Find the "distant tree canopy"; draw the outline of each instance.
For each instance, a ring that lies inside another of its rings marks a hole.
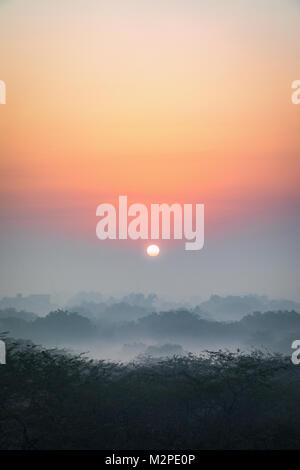
[[[238,321],[227,322],[213,321],[205,319],[194,310],[176,310],[157,313],[155,312],[139,317],[140,307],[131,306],[121,303],[107,307],[106,312],[110,312],[110,317],[100,320],[86,317],[83,312],[70,312],[63,310],[57,310],[44,317],[33,317],[25,312],[17,312],[13,309],[0,312],[0,331],[9,331],[10,335],[17,338],[30,339],[38,343],[48,346],[66,345],[71,346],[85,345],[84,350],[94,343],[101,342],[119,345],[140,342],[165,344],[163,343],[178,344],[185,350],[201,350],[207,348],[241,347],[245,349],[252,347],[265,348],[277,352],[290,353],[292,340],[300,338],[300,314],[295,311],[283,311],[255,312],[242,318]],[[132,315],[133,320],[124,320]]]

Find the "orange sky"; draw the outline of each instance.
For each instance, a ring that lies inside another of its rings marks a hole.
[[[93,214],[98,203],[112,201],[120,194],[126,194],[135,202],[181,202],[196,201],[208,205],[207,218],[214,220],[229,214],[234,219],[254,204],[268,213],[273,203],[293,204],[299,192],[300,108],[291,104],[291,82],[299,77],[299,27],[300,7],[293,2],[266,1],[259,9],[249,1],[244,2],[243,8],[232,1],[228,10],[219,2],[212,1],[200,8],[197,2],[164,2],[154,5],[147,1],[112,2],[76,1],[75,6],[68,1],[29,1],[0,2],[0,78],[7,83],[7,104],[0,107],[1,193],[1,213],[9,219],[13,216],[20,217],[20,229],[26,214],[38,225],[43,214],[51,215],[63,210],[69,218],[82,219],[84,213]]]

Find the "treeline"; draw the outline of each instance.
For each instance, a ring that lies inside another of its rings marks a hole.
[[[253,295],[235,296],[231,295],[225,296],[213,295],[207,300],[202,302],[198,296],[178,302],[170,301],[153,294],[147,295],[133,292],[121,297],[106,296],[98,292],[79,292],[67,300],[53,298],[49,295],[34,295],[24,296],[20,293],[14,297],[5,297],[0,300],[0,317],[3,310],[14,309],[16,313],[31,312],[30,316],[43,315],[60,307],[72,312],[78,313],[94,321],[107,319],[115,321],[134,320],[153,312],[183,310],[193,311],[203,318],[218,321],[237,321],[256,311],[300,311],[300,302],[284,299],[271,299],[263,295]]]
[[[207,320],[193,311],[183,310],[153,313],[131,321],[102,319],[95,321],[77,313],[60,310],[50,313],[44,317],[32,317],[24,312],[15,312],[10,309],[6,314],[2,311],[0,317],[0,331],[7,331],[13,337],[33,340],[38,343],[48,346],[82,346],[115,344],[119,345],[138,342],[154,344],[179,344],[186,350],[199,351],[206,348],[242,347],[243,349],[254,347],[265,348],[275,351],[289,354],[292,342],[300,337],[300,314],[294,311],[265,312],[265,313],[256,312],[238,321],[230,322],[219,322]],[[122,309],[120,305],[119,318],[122,318]]]
[[[0,449],[158,449],[300,449],[300,403],[299,398],[300,368],[291,364],[290,358],[257,352],[247,355],[239,353],[211,352],[196,356],[175,357],[164,360],[146,360],[125,365],[109,362],[88,360],[81,356],[72,356],[58,350],[45,350],[32,345],[9,340],[8,344],[7,364],[0,367]]]

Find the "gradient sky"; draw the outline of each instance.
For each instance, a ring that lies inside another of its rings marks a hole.
[[[7,83],[7,105],[0,105],[0,155],[1,277],[0,294],[94,290],[107,292],[154,291],[170,297],[197,295],[206,297],[212,293],[265,293],[271,296],[300,299],[299,280],[299,254],[300,106],[291,105],[291,83],[300,77],[300,2],[296,0],[206,0],[109,0],[0,0],[0,79]],[[163,243],[160,259],[150,260],[144,255],[145,243],[102,243],[95,237],[95,209],[100,202],[114,202],[120,194],[127,194],[131,202],[197,202],[206,204],[206,247],[199,253],[186,253],[182,244]]]

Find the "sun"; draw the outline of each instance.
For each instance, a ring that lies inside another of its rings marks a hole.
[[[155,257],[159,255],[160,251],[160,250],[159,246],[152,244],[154,245],[149,245],[146,250],[148,256],[153,257]]]

